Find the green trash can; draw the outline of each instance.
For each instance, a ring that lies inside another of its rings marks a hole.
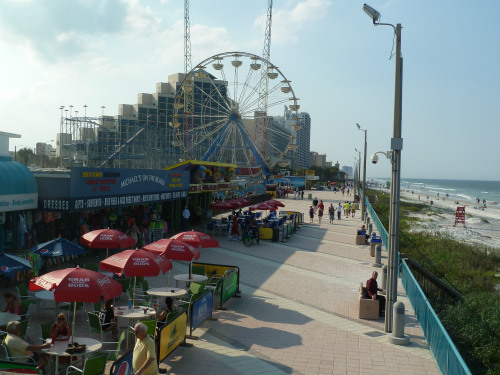
[[[312,200],[312,193],[309,193],[308,195],[308,199],[311,200]]]

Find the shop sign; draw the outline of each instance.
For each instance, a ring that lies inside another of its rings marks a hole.
[[[38,208],[38,193],[32,193],[28,194],[18,194],[0,195],[0,212],[15,211],[34,209]]]

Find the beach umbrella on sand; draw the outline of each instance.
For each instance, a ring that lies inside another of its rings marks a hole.
[[[138,276],[158,276],[161,271],[164,275],[168,270],[172,269],[172,263],[167,259],[159,255],[143,250],[136,249],[134,250],[125,250],[109,257],[100,262],[100,269],[104,271],[111,272],[120,276],[130,277],[134,277],[134,294],[132,297],[132,302],[134,306],[136,278]]]
[[[162,239],[157,241],[143,247],[142,250],[148,251],[165,257],[166,258],[171,260],[188,261],[190,262],[189,269],[189,276],[191,279],[191,267],[193,259],[197,260],[201,256],[200,251],[189,244],[185,242],[179,240],[173,239]]]
[[[125,249],[130,248],[135,246],[137,241],[133,238],[122,232],[112,229],[106,228],[108,229],[101,229],[92,231],[80,236],[80,243],[91,248],[99,248],[106,249],[106,258],[108,255],[108,249]]]
[[[232,201],[236,202],[237,206],[242,208],[251,205],[251,202],[245,198],[236,198],[232,200]]]
[[[63,238],[59,237],[50,241],[32,247],[32,251],[41,255],[45,257],[54,257],[64,255],[78,255],[85,254],[86,252],[85,248]]]
[[[73,323],[73,335],[74,335],[76,308],[76,302],[87,302],[94,303],[99,302],[101,296],[106,300],[120,296],[122,293],[122,288],[121,284],[109,277],[98,272],[77,267],[75,268],[69,268],[53,271],[38,277],[31,279],[29,285],[30,290],[34,291],[43,289],[53,291],[55,302],[74,302]]]

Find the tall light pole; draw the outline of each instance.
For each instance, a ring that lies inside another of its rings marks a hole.
[[[401,33],[402,27],[400,23],[395,26],[391,24],[379,23],[380,13],[364,3],[363,9],[372,19],[374,26],[380,25],[384,25],[393,27],[396,39],[395,68],[395,93],[394,108],[393,137],[391,140],[392,160],[391,189],[391,203],[389,223],[389,265],[387,283],[387,290],[385,324],[385,332],[392,332],[392,328],[393,305],[397,300],[398,265],[399,245],[399,213],[400,191],[400,178],[401,152],[403,144],[403,140],[401,136],[402,108],[402,78],[403,60],[401,54]]]
[[[358,152],[358,195],[360,194],[359,190],[361,175],[361,152],[356,149],[358,148],[355,148],[355,151]]]
[[[363,176],[362,197],[361,216],[361,220],[364,221],[365,219],[365,207],[366,185],[366,164],[367,142],[367,131],[366,129],[362,129],[358,123],[356,123],[358,130],[364,131],[364,155],[363,172]]]

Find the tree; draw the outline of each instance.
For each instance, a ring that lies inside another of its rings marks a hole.
[[[17,152],[17,156],[16,158],[22,163],[27,166],[32,163],[32,162],[35,158],[35,156],[32,149],[24,147],[18,151]]]

